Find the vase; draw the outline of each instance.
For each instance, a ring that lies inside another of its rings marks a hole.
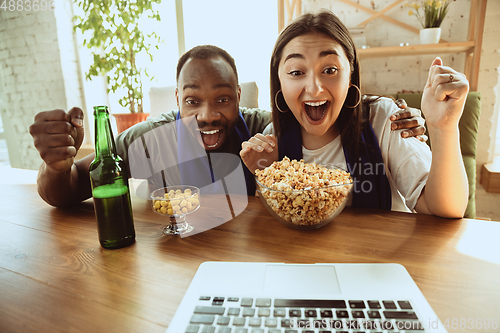
[[[439,43],[440,38],[441,34],[441,28],[426,28],[421,30],[420,31],[420,43],[423,44],[432,44]]]
[[[137,123],[144,121],[149,115],[149,113],[144,113],[140,112],[142,113],[121,113],[113,114],[116,120],[116,122],[118,133],[120,133]]]

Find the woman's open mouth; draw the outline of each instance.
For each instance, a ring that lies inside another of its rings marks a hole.
[[[304,109],[311,123],[321,123],[323,120],[330,104],[330,102],[326,100],[322,100],[324,101],[310,102],[304,102]]]
[[[215,129],[213,130],[200,130],[201,137],[204,145],[206,149],[214,149],[218,147],[220,145],[223,134],[223,130],[221,129]]]

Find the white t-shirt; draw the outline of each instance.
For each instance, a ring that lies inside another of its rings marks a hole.
[[[429,146],[415,138],[401,138],[401,130],[392,131],[389,117],[399,109],[390,98],[381,98],[370,104],[371,123],[379,144],[384,162],[386,174],[391,187],[392,197],[392,210],[408,212],[413,210],[427,180],[431,164],[432,156]],[[332,164],[347,170],[346,163],[340,136],[337,136],[334,140],[319,149],[311,150],[302,147],[303,158],[306,163],[315,162],[319,163]],[[265,135],[274,133],[274,129],[270,123],[264,131]]]

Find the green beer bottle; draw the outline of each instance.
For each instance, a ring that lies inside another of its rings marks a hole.
[[[114,140],[110,124],[108,106],[94,106],[95,132],[95,158],[90,166],[90,175],[95,213],[97,220],[99,240],[102,247],[110,249],[122,248],[130,245],[135,242],[135,234],[128,182],[127,170],[124,162],[117,154]]]

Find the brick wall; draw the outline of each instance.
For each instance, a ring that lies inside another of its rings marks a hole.
[[[13,167],[29,169],[37,169],[42,162],[37,151],[34,147],[32,138],[28,131],[29,126],[33,123],[34,115],[39,111],[57,108],[65,109],[70,105],[81,105],[81,92],[76,64],[76,57],[70,27],[67,22],[71,17],[67,9],[67,0],[56,1],[56,11],[24,11],[0,11],[0,108],[7,138],[10,160]],[[58,27],[62,28],[58,34]]]
[[[395,93],[402,90],[421,91],[426,82],[429,67],[435,56],[405,56],[403,57],[373,58],[361,60],[361,70],[362,76],[361,85],[364,93],[382,94]],[[418,34],[400,27],[378,17],[366,25],[365,32],[368,47],[397,46],[401,43],[420,44]],[[464,0],[452,1],[448,15],[441,26],[442,30],[441,38],[450,42],[466,41],[469,15],[470,1]],[[330,9],[349,27],[357,26],[372,15],[338,0],[303,0],[303,12],[316,11],[322,8]],[[388,11],[385,15],[405,23],[418,29],[422,28],[416,18],[408,15],[409,8],[403,3]],[[444,64],[463,71],[465,58],[464,54],[441,54]],[[359,0],[358,3],[373,10],[378,11],[390,4],[395,0]]]
[[[494,0],[489,0],[486,13],[479,77],[479,90],[483,96],[478,141],[477,161],[478,165],[493,161],[494,155],[494,144],[497,128],[500,104],[500,85],[499,78],[500,56],[500,24],[500,1]],[[390,93],[395,93],[402,90],[422,91],[427,79],[429,67],[435,56],[411,56],[365,59],[361,61],[361,83],[363,93],[383,94]],[[420,44],[418,35],[379,18],[366,24],[365,33],[369,47],[386,46],[396,46],[401,43]],[[470,0],[453,0],[449,7],[449,12],[442,24],[442,39],[451,42],[467,41],[470,4]],[[316,11],[323,7],[332,10],[348,27],[357,25],[372,15],[338,0],[302,0],[302,12]],[[387,12],[386,15],[419,29],[422,28],[415,17],[408,15],[408,8],[401,4]],[[464,72],[465,54],[441,54],[444,64],[460,71]],[[356,0],[355,2],[377,11],[382,9],[395,0]]]

